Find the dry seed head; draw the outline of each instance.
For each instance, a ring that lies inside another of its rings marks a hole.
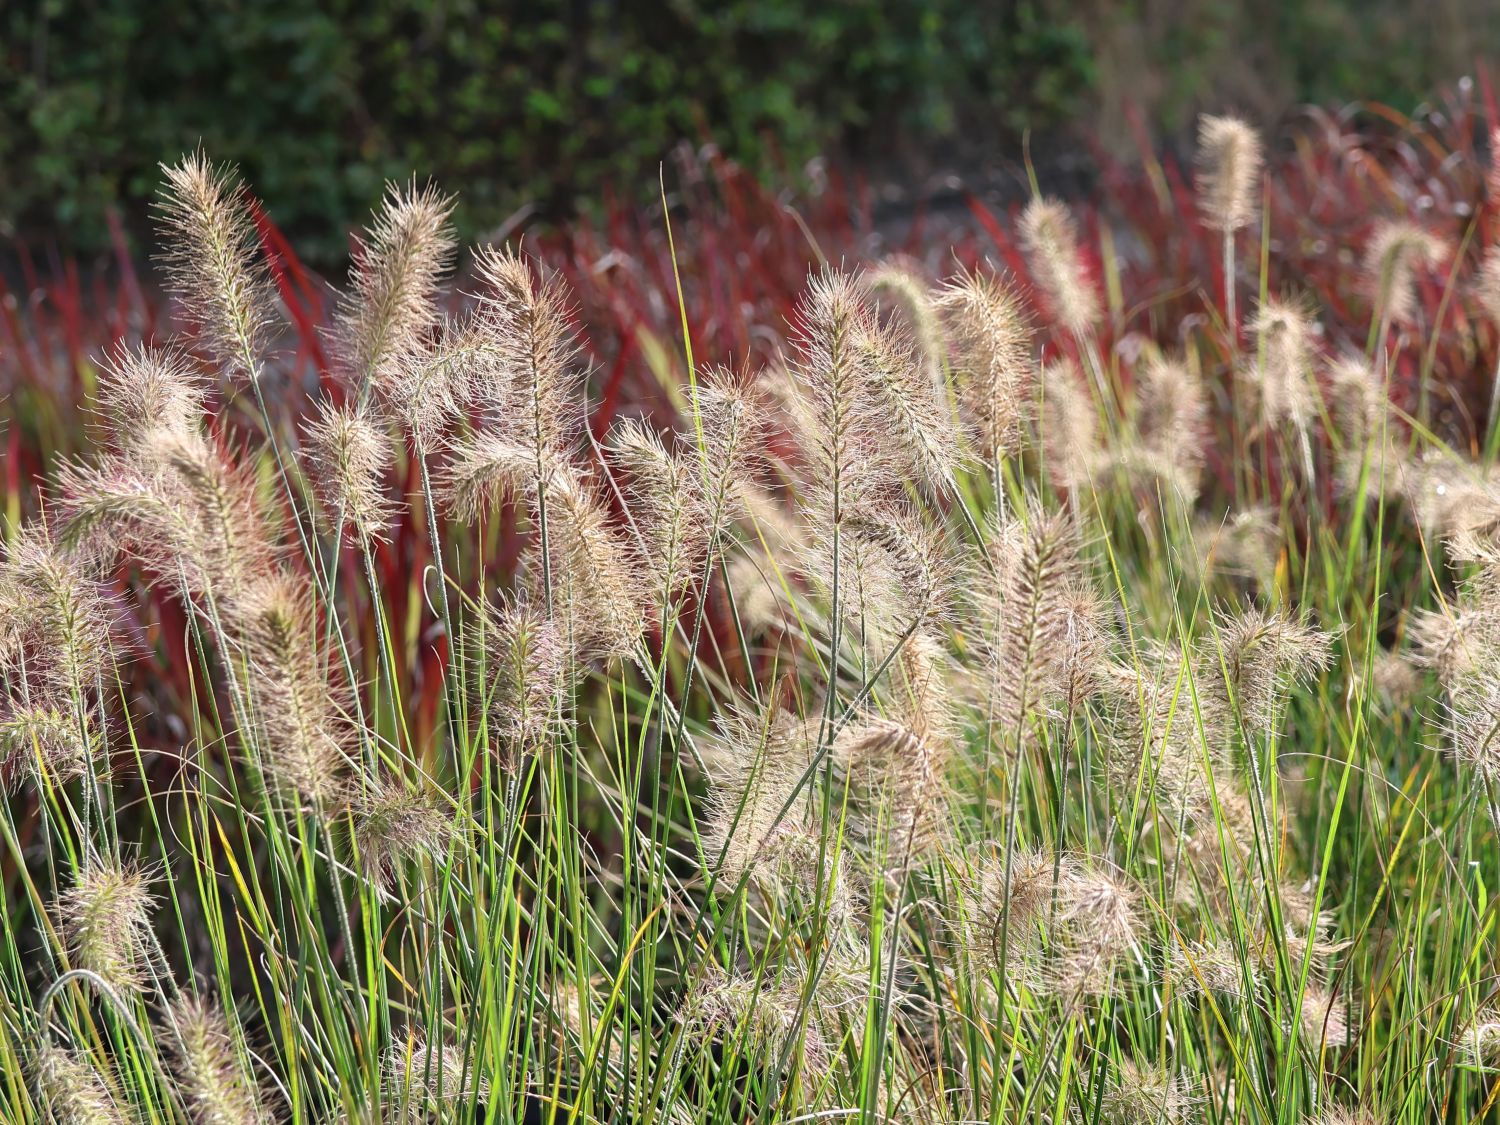
[[[550,738],[560,730],[575,658],[569,653],[556,624],[525,602],[507,602],[488,610],[485,625],[485,658],[488,674],[483,708],[492,736],[505,760],[512,762],[545,746]]]
[[[257,720],[254,738],[262,764],[276,781],[315,810],[332,807],[342,794],[341,774],[350,733],[319,659],[310,593],[302,581],[288,574],[274,574],[259,580],[248,590],[241,610],[241,640],[250,672],[248,690],[250,706]]]
[[[394,460],[389,434],[367,411],[326,401],[320,404],[318,417],[306,424],[305,435],[326,523],[336,529],[348,528],[354,538],[365,543],[384,539],[395,509],[387,497],[385,482]]]
[[[436,1045],[418,1031],[389,1046],[385,1057],[386,1089],[382,1096],[398,1122],[428,1122],[430,1112],[435,1111],[446,1121],[460,1108],[458,1104],[476,1098],[482,1102],[487,1096],[487,1082],[477,1074],[475,1061],[468,1059],[458,1043],[446,1042]]]
[[[1041,379],[1043,421],[1042,444],[1047,469],[1055,487],[1062,489],[1086,488],[1092,480],[1101,462],[1098,433],[1098,410],[1089,391],[1082,381],[1076,365],[1068,358],[1049,363],[1042,372]]]
[[[1384,1125],[1384,1119],[1371,1110],[1363,1108],[1332,1107],[1313,1117],[1307,1119],[1306,1125]]]
[[[1242,959],[1233,947],[1222,941],[1192,942],[1184,947],[1174,943],[1169,952],[1167,975],[1178,995],[1188,997],[1204,993],[1236,1000],[1245,999],[1255,991],[1257,982],[1253,964]]]
[[[16,765],[18,776],[28,776],[58,784],[86,774],[96,745],[92,722],[80,730],[79,719],[57,706],[18,706],[0,717],[0,751],[7,766]]]
[[[354,841],[365,876],[378,891],[388,894],[394,888],[405,864],[425,859],[440,861],[458,831],[452,810],[444,807],[437,798],[417,792],[398,778],[387,777],[356,799],[354,811]]]
[[[963,270],[938,295],[937,307],[943,317],[958,394],[980,453],[988,460],[1015,452],[1031,410],[1036,368],[1031,355],[1031,331],[1019,300],[1001,280],[991,275]]]
[[[719,736],[726,768],[710,789],[702,851],[718,879],[716,890],[721,894],[731,894],[743,878],[775,894],[785,885],[810,886],[818,876],[818,832],[813,804],[816,778],[803,780],[813,761],[811,739],[807,726],[782,709],[742,706],[721,716]]]
[[[1456,1044],[1459,1054],[1465,1065],[1475,1068],[1489,1070],[1500,1066],[1500,1008],[1486,1007],[1477,1011],[1471,1019],[1458,1030]]]
[[[59,1125],[126,1125],[134,1121],[134,1116],[119,1106],[104,1078],[86,1056],[58,1047],[48,1045],[42,1047],[33,1058],[32,1069],[40,1102]]]
[[[1105,1125],[1184,1125],[1194,1119],[1196,1101],[1186,1080],[1181,1076],[1163,1067],[1139,1064],[1129,1059],[1123,1059],[1108,1080],[1100,1096],[1098,1121]]]
[[[1304,1040],[1313,1051],[1333,1050],[1347,1046],[1352,1042],[1352,1029],[1346,1004],[1330,989],[1314,981],[1307,981],[1302,998],[1300,1030]]]
[[[1100,298],[1080,248],[1074,219],[1063,203],[1054,199],[1034,198],[1024,210],[1019,223],[1019,232],[1033,280],[1044,296],[1057,323],[1069,333],[1081,338],[1092,332],[1101,315]]]
[[[61,928],[74,966],[92,971],[114,988],[133,991],[145,984],[144,963],[151,936],[151,916],[155,902],[146,873],[134,865],[96,859],[90,860],[78,874],[77,881],[60,896],[58,907]]]
[[[645,628],[644,610],[638,598],[638,563],[630,550],[609,526],[608,516],[586,482],[576,478],[570,487],[554,487],[547,495],[548,554],[544,562],[550,570],[554,613],[566,642],[584,656],[606,660],[632,656]]]
[[[1194,528],[1193,541],[1200,554],[1199,564],[1205,576],[1220,573],[1247,580],[1260,590],[1267,591],[1274,586],[1280,543],[1280,530],[1266,507],[1253,507],[1228,514],[1223,520],[1203,520]]]
[[[1398,494],[1406,474],[1406,451],[1393,426],[1391,406],[1382,383],[1372,368],[1362,357],[1348,356],[1334,362],[1329,369],[1335,418],[1344,444],[1339,454],[1338,470],[1340,485],[1347,493],[1354,493],[1363,479],[1366,495],[1371,499]]]
[[[134,450],[153,432],[163,430],[191,435],[200,429],[208,391],[200,372],[188,357],[176,350],[148,347],[129,349],[121,346],[106,356],[100,370],[97,395],[99,413],[114,444],[122,453]]]
[[[184,157],[174,166],[161,165],[167,180],[160,206],[167,269],[172,293],[182,302],[220,368],[230,378],[258,379],[265,336],[271,322],[272,292],[262,263],[257,258],[258,241],[245,190],[231,166],[215,167],[201,151]]]
[[[376,389],[385,412],[401,425],[418,453],[424,456],[437,447],[452,421],[463,413],[464,404],[493,362],[493,347],[476,317],[445,318],[434,343],[394,354],[381,367]]]
[[[901,723],[872,716],[861,723],[851,724],[835,739],[831,751],[834,763],[855,781],[856,791],[866,796],[871,823],[863,827],[872,843],[878,829],[884,832],[887,843],[887,859],[893,867],[902,867],[913,857],[933,852],[951,835],[952,818],[944,772],[951,748],[941,735],[926,738]]]
[[[615,462],[625,470],[627,507],[635,529],[641,538],[644,556],[655,578],[653,596],[674,595],[696,578],[709,545],[711,515],[697,458],[689,459],[668,448],[656,432],[638,420],[628,419],[615,425],[609,443]]]
[[[1246,226],[1254,217],[1262,166],[1261,142],[1258,133],[1249,125],[1236,117],[1205,115],[1199,118],[1197,162],[1197,194],[1204,225],[1215,230],[1230,232]]]
[[[1300,427],[1307,424],[1315,410],[1313,389],[1314,321],[1299,302],[1268,298],[1259,307],[1249,326],[1257,341],[1257,358],[1252,369],[1252,375],[1260,396],[1262,412],[1268,426],[1289,422]]]
[[[1234,705],[1238,706],[1247,733],[1258,734],[1271,728],[1276,710],[1288,690],[1327,669],[1331,663],[1331,635],[1281,613],[1251,610],[1220,621],[1216,638],[1205,645],[1201,658],[1205,670],[1200,676],[1200,690],[1215,690],[1226,675]]]
[[[173,1074],[195,1125],[271,1125],[273,1117],[266,1105],[266,1097],[255,1078],[246,1053],[228,1014],[207,999],[183,995],[169,1005],[165,1028],[172,1048]]]
[[[1137,375],[1136,426],[1143,446],[1150,455],[1171,470],[1171,482],[1186,500],[1196,498],[1204,459],[1205,430],[1208,408],[1201,380],[1183,361],[1157,356],[1147,362]]]
[[[1365,289],[1381,315],[1399,323],[1408,323],[1414,319],[1418,306],[1416,286],[1417,272],[1435,270],[1447,260],[1451,249],[1443,239],[1417,225],[1402,221],[1383,221],[1376,228],[1367,247],[1363,267]]]
[[[945,353],[942,321],[932,288],[920,265],[901,255],[881,263],[869,274],[868,283],[872,294],[887,297],[902,310],[916,344],[922,370],[935,390],[941,388],[943,360]]]
[[[480,320],[492,351],[492,361],[485,369],[490,377],[475,390],[483,403],[511,420],[514,439],[532,447],[535,456],[566,454],[573,440],[579,408],[576,377],[572,369],[577,350],[568,325],[568,310],[561,284],[554,279],[541,280],[534,265],[509,248],[486,247],[476,258],[475,273],[482,286],[477,295]]]
[[[348,292],[342,301],[338,316],[338,343],[346,380],[351,388],[360,389],[368,382],[383,383],[394,360],[424,348],[438,320],[437,299],[439,282],[450,265],[455,243],[449,221],[455,200],[430,186],[418,189],[414,180],[404,187],[389,183],[379,211],[356,247]]]
[[[1475,282],[1475,294],[1482,310],[1494,325],[1500,328],[1500,245],[1488,247],[1484,254]]]
[[[1036,953],[1042,929],[1061,883],[1071,877],[1073,862],[1069,856],[1056,857],[1039,849],[1019,846],[1008,852],[1005,844],[995,843],[985,847],[980,861],[963,874],[967,900],[963,914],[955,923],[958,939],[970,958],[996,972]]]
[[[869,352],[865,346],[872,318],[868,289],[856,275],[826,271],[812,277],[797,306],[795,338],[796,360],[788,369],[794,407],[791,415],[798,417],[812,472],[807,482],[810,504],[831,527],[851,505],[889,494],[899,478],[888,457],[892,447],[870,385]]]
[[[761,427],[761,404],[752,387],[738,379],[725,368],[708,370],[701,378],[698,389],[698,425],[701,429],[700,470],[704,479],[704,492],[708,510],[710,543],[717,548],[730,524],[745,513],[748,476]]]
[[[951,495],[962,457],[946,403],[939,398],[939,389],[923,366],[907,332],[892,321],[871,317],[860,326],[858,345],[866,371],[866,381],[881,423],[876,433],[884,434],[892,463],[899,466],[904,478],[934,495]]]
[[[446,461],[439,475],[438,490],[454,517],[464,523],[474,523],[483,512],[507,501],[525,499],[530,507],[537,502],[538,460],[531,448],[506,436],[486,431],[473,431],[451,444]],[[541,471],[550,482],[555,473],[569,471],[543,462]]]
[[[22,529],[9,546],[7,557],[0,565],[0,667],[23,663],[27,687],[79,707],[93,696],[98,679],[112,668],[106,605],[99,591],[97,559],[91,552],[59,543],[45,525],[33,522]]]

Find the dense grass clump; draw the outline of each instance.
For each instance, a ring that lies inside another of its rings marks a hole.
[[[1423,392],[1402,406],[1391,374],[1427,346],[1429,301],[1486,304],[1490,269],[1452,269],[1467,247],[1393,215],[1358,255],[1368,342],[1328,331],[1308,294],[1271,291],[1259,139],[1239,121],[1206,120],[1198,185],[1221,287],[1161,343],[1120,332],[1119,272],[1063,203],[1037,197],[1017,222],[1028,286],[981,262],[935,280],[910,262],[815,270],[755,369],[701,367],[689,332],[673,421],[627,412],[604,426],[567,284],[521,249],[481,248],[458,296],[447,291],[450,201],[435,191],[394,187],[362,242],[332,329],[322,402],[284,394],[267,353],[280,312],[242,187],[200,154],[168,170],[163,210],[173,286],[193,330],[178,345],[112,349],[99,369],[92,447],[15,503],[0,580],[5,887],[0,970],[0,1099],[7,1119],[63,1122],[717,1121],[1464,1122],[1492,1117],[1500,1055],[1494,897],[1500,817],[1500,500],[1489,443],[1449,443]]]

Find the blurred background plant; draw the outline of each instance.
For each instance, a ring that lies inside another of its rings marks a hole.
[[[487,232],[525,208],[558,218],[616,196],[636,202],[656,192],[656,166],[679,139],[710,143],[764,177],[793,182],[818,155],[850,161],[895,184],[955,173],[974,180],[999,153],[1012,157],[1028,129],[1039,157],[1070,170],[1081,133],[1121,140],[1126,108],[1138,111],[1153,133],[1186,146],[1197,111],[1229,106],[1271,125],[1300,102],[1366,98],[1410,111],[1422,96],[1500,48],[1500,25],[1486,0],[1441,0],[1418,7],[1395,0],[1329,0],[1249,6],[1217,0],[1069,0],[978,5],[956,0],[900,0],[879,4],[777,0],[488,4],[472,0],[379,0],[309,5],[290,0],[234,4],[205,0],[33,0],[0,11],[0,228],[87,254],[108,246],[107,208],[139,221],[158,167],[198,144],[240,165],[305,256],[326,264],[348,252],[338,233],[358,226],[387,181],[422,171],[460,193],[456,222],[465,237]]]

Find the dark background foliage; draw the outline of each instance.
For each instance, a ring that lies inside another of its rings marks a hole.
[[[1299,100],[1368,98],[1410,107],[1419,93],[1452,78],[1500,40],[1490,0],[1343,0],[1231,2],[1220,0],[539,0],[505,3],[458,0],[16,0],[0,6],[0,228],[85,253],[106,245],[108,208],[139,217],[159,178],[156,165],[201,142],[216,158],[237,161],[282,227],[313,257],[340,257],[344,231],[362,219],[386,180],[420,172],[461,193],[460,225],[467,236],[483,234],[523,208],[546,219],[568,214],[610,196],[649,198],[657,189],[657,166],[677,141],[709,142],[773,179],[796,180],[809,157],[829,153],[879,177],[916,183],[933,170],[970,174],[996,153],[1014,154],[1028,129],[1036,146],[1062,148],[1065,127],[1081,124],[1106,141],[1122,135],[1126,108],[1138,109],[1157,136],[1182,136],[1198,107],[1226,105],[1268,122]]]

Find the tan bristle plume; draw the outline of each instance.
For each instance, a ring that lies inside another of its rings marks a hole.
[[[387,1050],[385,1059],[386,1087],[383,1098],[392,1111],[394,1122],[426,1122],[435,1111],[441,1120],[454,1120],[463,1103],[475,1098],[484,1100],[488,1085],[476,1072],[474,1063],[456,1042],[433,1043],[418,1031],[395,1043]]]
[[[1042,418],[1041,439],[1045,464],[1054,486],[1060,489],[1086,489],[1101,463],[1099,444],[1097,407],[1074,362],[1065,358],[1048,363],[1041,374]]]
[[[1500,327],[1500,245],[1494,245],[1485,250],[1475,282],[1475,293],[1481,308],[1493,325]]]
[[[462,523],[473,523],[486,511],[508,501],[522,499],[533,507],[538,499],[537,478],[539,471],[550,479],[555,471],[565,476],[572,472],[568,467],[544,462],[540,467],[534,450],[529,446],[502,434],[481,430],[466,435],[451,444],[446,461],[439,475],[439,491],[455,517]]]
[[[1234,117],[1202,115],[1199,120],[1197,160],[1197,189],[1199,206],[1207,228],[1226,232],[1237,230],[1247,225],[1254,218],[1262,164],[1261,140],[1256,131],[1244,121]]]
[[[943,773],[952,748],[941,731],[927,737],[900,722],[874,716],[842,731],[832,746],[832,760],[853,782],[854,790],[874,811],[856,817],[874,822],[861,827],[872,843],[877,830],[884,831],[887,870],[901,869],[913,858],[938,850],[952,835],[953,818]]]
[[[1063,203],[1054,199],[1034,198],[1025,209],[1019,222],[1019,231],[1033,280],[1041,291],[1056,322],[1075,337],[1084,338],[1092,332],[1101,315],[1100,298],[1081,250],[1073,217]]]
[[[151,937],[151,917],[155,902],[146,874],[134,865],[98,859],[89,861],[79,873],[76,882],[61,895],[58,906],[59,919],[73,965],[93,972],[115,989],[134,990],[145,984],[145,957]]]
[[[347,755],[350,732],[335,700],[319,659],[309,590],[302,581],[288,574],[275,574],[258,581],[248,591],[240,613],[242,642],[250,671],[246,689],[256,724],[261,763],[278,783],[316,811],[332,806],[341,794],[340,774]]]
[[[232,167],[215,167],[201,151],[184,157],[176,166],[161,165],[167,181],[160,205],[170,287],[197,325],[200,336],[227,377],[259,378],[265,336],[271,322],[272,292],[265,271],[258,258],[258,240],[244,188]]]
[[[265,1094],[254,1076],[246,1051],[228,1014],[209,1000],[185,995],[172,1002],[167,1011],[165,1031],[172,1046],[173,1074],[195,1125],[270,1125],[274,1118],[267,1107]]]
[[[134,1117],[120,1107],[101,1073],[85,1055],[50,1045],[41,1048],[33,1058],[32,1069],[39,1099],[57,1125],[131,1125]]]
[[[539,455],[565,453],[573,443],[580,407],[573,363],[577,350],[569,329],[566,299],[559,281],[540,279],[533,264],[509,248],[488,247],[476,258],[475,271],[481,287],[477,295],[482,328],[492,352],[492,363],[484,369],[492,376],[476,389],[482,404],[508,420],[514,439],[530,446]]]
[[[19,777],[30,777],[57,784],[86,774],[97,745],[92,724],[85,719],[85,726],[80,730],[80,719],[54,706],[23,705],[0,715],[0,751],[6,764],[15,766]]]
[[[1039,849],[994,843],[986,846],[962,874],[966,900],[958,917],[950,921],[967,956],[988,971],[1007,971],[1040,953],[1042,929],[1061,879],[1069,877],[1071,862],[1067,856],[1058,858]]]
[[[930,284],[917,263],[898,256],[884,262],[870,273],[868,283],[872,293],[888,297],[891,303],[899,306],[909,326],[917,347],[921,368],[934,390],[941,388],[941,367],[945,353],[942,323]]]
[[[1304,428],[1315,410],[1313,387],[1314,322],[1299,302],[1268,298],[1257,311],[1249,327],[1257,338],[1258,358],[1253,372],[1265,421],[1272,426],[1286,421]]]
[[[1167,974],[1177,995],[1187,997],[1207,993],[1219,998],[1242,999],[1254,992],[1257,983],[1252,962],[1242,960],[1232,945],[1224,941],[1190,942],[1185,947],[1173,944],[1167,964]]]
[[[419,189],[414,181],[405,187],[389,184],[382,205],[355,250],[348,295],[342,300],[338,318],[338,341],[347,380],[352,387],[361,388],[368,380],[381,381],[393,359],[423,348],[438,319],[436,304],[439,282],[449,266],[455,243],[449,220],[455,201],[429,186]]]
[[[710,543],[717,548],[729,526],[745,512],[748,474],[761,428],[761,406],[752,388],[725,369],[718,368],[707,371],[700,379],[698,394],[698,426],[701,430],[700,464],[708,510]]]
[[[728,896],[745,878],[773,893],[784,885],[811,886],[819,873],[818,843],[813,802],[817,779],[803,779],[813,761],[807,726],[782,709],[744,705],[720,718],[720,738],[725,746],[725,773],[711,786],[703,845],[705,861],[717,875],[716,892]]]
[[[556,487],[547,494],[548,543],[545,564],[549,570],[554,614],[568,643],[587,656],[605,660],[632,655],[642,635],[645,622],[636,579],[639,560],[609,525],[608,515],[589,484],[580,478],[573,487]]]
[[[524,602],[506,602],[487,611],[484,634],[485,681],[482,708],[497,750],[506,762],[516,762],[524,755],[542,749],[560,728],[574,661],[555,623]]]
[[[808,485],[811,504],[826,509],[826,520],[838,523],[853,504],[890,491],[897,476],[883,453],[889,449],[868,384],[867,353],[864,344],[871,317],[868,290],[859,276],[826,270],[812,278],[799,301],[796,317],[796,361],[788,368],[794,393],[794,418],[805,404],[803,439],[810,447],[804,451],[813,463]]]
[[[386,492],[386,478],[395,459],[389,434],[368,412],[356,406],[340,406],[325,400],[319,407],[317,416],[305,423],[305,438],[327,527],[339,531],[346,529],[358,541],[384,540],[395,509]]]
[[[1303,992],[1300,1017],[1300,1032],[1305,1043],[1316,1053],[1335,1051],[1350,1044],[1353,1032],[1346,1003],[1326,986],[1309,980]]]
[[[438,800],[414,789],[399,779],[387,777],[357,798],[354,809],[354,838],[363,870],[373,886],[383,893],[390,892],[397,883],[402,869],[406,864],[425,859],[440,861],[457,831],[452,810],[444,808]]]
[[[1457,1030],[1456,1043],[1459,1053],[1470,1067],[1487,1069],[1500,1066],[1500,1007],[1486,1007],[1480,1009]]]
[[[697,458],[687,459],[674,449],[669,450],[655,430],[634,418],[615,424],[608,441],[613,460],[624,472],[624,489],[635,530],[641,540],[644,554],[654,579],[653,597],[672,597],[697,577],[708,543],[711,515]]]
[[[1183,1077],[1164,1067],[1140,1064],[1130,1059],[1122,1059],[1100,1093],[1098,1122],[1102,1125],[1185,1125],[1195,1119],[1196,1101],[1187,1082]]]
[[[85,702],[93,697],[99,676],[112,667],[106,609],[99,587],[100,561],[87,550],[70,549],[59,543],[45,525],[35,522],[24,527],[11,541],[6,559],[0,565],[0,670],[24,657],[24,676],[30,689],[57,701],[76,715],[86,709]]]
[[[1286,691],[1331,665],[1331,635],[1284,614],[1250,610],[1220,621],[1215,638],[1206,643],[1203,660],[1212,670],[1222,665],[1225,677],[1247,732],[1269,731]]]
[[[1172,483],[1187,501],[1196,498],[1205,457],[1206,426],[1208,407],[1201,380],[1183,361],[1158,355],[1149,360],[1137,374],[1136,423],[1140,438],[1150,456],[1170,470]]]
[[[1338,462],[1339,483],[1346,492],[1353,493],[1363,480],[1366,493],[1371,499],[1397,494],[1406,471],[1406,440],[1395,428],[1392,409],[1382,382],[1368,362],[1358,356],[1345,356],[1329,366],[1328,376],[1333,394],[1334,413],[1343,443]]]
[[[135,451],[152,432],[194,433],[200,428],[208,390],[200,373],[190,360],[179,351],[147,347],[132,349],[121,347],[108,354],[100,370],[97,395],[99,412],[115,446],[123,452]]]
[[[1368,294],[1383,317],[1399,323],[1412,322],[1417,311],[1416,279],[1418,270],[1429,271],[1438,268],[1449,256],[1450,248],[1442,238],[1415,224],[1403,221],[1383,221],[1377,227],[1367,247],[1363,265],[1364,283]]]
[[[871,318],[861,325],[859,347],[863,355],[870,392],[887,425],[880,427],[889,444],[892,460],[900,464],[903,477],[934,495],[949,495],[956,486],[955,476],[963,460],[947,404],[939,399],[939,389],[923,366],[906,331],[891,321]]]
[[[1030,329],[1022,306],[1007,286],[993,275],[962,270],[939,294],[937,305],[943,317],[959,398],[974,433],[979,451],[987,460],[1015,452],[1031,409],[1035,367],[1031,354]]]
[[[1385,1125],[1385,1120],[1369,1109],[1359,1108],[1334,1107],[1325,1110],[1313,1118],[1308,1119],[1307,1125]]]

